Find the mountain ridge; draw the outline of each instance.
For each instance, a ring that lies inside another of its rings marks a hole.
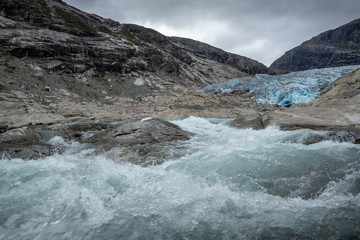
[[[298,46],[288,51],[270,65],[270,68],[279,73],[282,73],[294,71],[299,71],[317,68],[321,68],[360,64],[360,19],[357,19],[334,29],[326,31],[304,42]]]

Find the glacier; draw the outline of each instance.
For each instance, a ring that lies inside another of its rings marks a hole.
[[[210,85],[198,91],[200,92],[209,93],[231,93],[237,91],[245,91],[253,96],[251,97],[259,103],[274,104],[285,107],[299,103],[306,103],[310,102],[319,96],[321,90],[339,78],[359,68],[360,68],[360,65],[353,65],[349,66],[326,68],[308,70],[279,75],[274,75],[258,74],[253,77],[234,78],[224,82],[221,82]]]

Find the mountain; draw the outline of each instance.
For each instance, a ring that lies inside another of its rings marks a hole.
[[[32,81],[42,88],[50,84],[80,95],[97,97],[102,90],[109,91],[104,86],[109,80],[112,84],[111,91],[117,96],[121,95],[133,97],[159,91],[171,91],[175,87],[191,87],[195,89],[219,81],[251,74],[271,72],[268,68],[254,60],[227,52],[203,43],[187,39],[167,37],[154,30],[133,24],[123,24],[91,14],[86,13],[68,5],[60,0],[0,0],[0,54],[2,62],[11,65],[11,61],[16,58],[17,62],[10,71],[18,73],[19,65],[38,71],[38,75],[49,75],[48,79],[54,78],[52,82],[44,84],[40,81],[29,79],[25,81]],[[25,83],[15,84],[21,81],[10,84],[6,79],[1,79],[4,86],[14,90],[21,87]],[[65,80],[61,82],[55,79],[61,75]],[[23,69],[24,74],[29,71]]]
[[[315,37],[288,51],[282,56],[271,64],[270,68],[280,73],[286,72],[306,70],[308,69],[332,67],[350,65],[355,65],[360,64],[360,18],[349,23],[332,30],[322,33]]]

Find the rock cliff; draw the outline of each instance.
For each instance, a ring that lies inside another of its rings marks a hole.
[[[317,68],[322,68],[339,66],[360,64],[360,18],[349,23],[332,30],[322,33],[315,37],[288,51],[282,56],[271,64],[270,68],[279,73],[298,71]]]

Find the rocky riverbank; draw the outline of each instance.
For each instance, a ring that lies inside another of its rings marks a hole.
[[[260,129],[275,125],[284,130],[291,130],[307,128],[315,130],[326,130],[327,134],[314,135],[304,140],[303,144],[312,144],[325,140],[344,141],[356,143],[360,143],[360,70],[357,70],[339,79],[323,90],[319,98],[309,104],[293,105],[289,108],[281,108],[270,105],[258,104],[252,101],[247,93],[215,94],[206,94],[184,89],[180,91],[166,94],[153,94],[138,98],[113,98],[111,103],[96,103],[76,102],[67,97],[62,98],[55,95],[51,99],[58,99],[57,108],[50,110],[44,105],[34,102],[25,94],[20,98],[11,98],[10,94],[2,93],[2,114],[0,118],[0,153],[3,158],[11,158],[36,159],[63,151],[48,143],[50,137],[59,136],[68,141],[76,141],[89,144],[89,147],[102,151],[120,147],[125,149],[118,158],[145,166],[161,163],[167,148],[171,147],[168,142],[189,140],[194,134],[182,130],[175,125],[161,119],[176,119],[194,116],[209,118],[234,118],[230,125],[234,127]]]

